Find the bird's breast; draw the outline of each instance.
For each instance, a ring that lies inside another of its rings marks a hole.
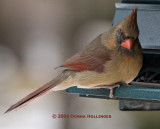
[[[114,58],[113,59],[111,63],[112,64],[108,64],[111,66],[106,66],[106,71],[111,71],[108,69],[112,69],[113,73],[115,78],[121,82],[125,83],[129,83],[130,82],[136,77],[140,70],[142,66],[142,58],[141,54],[140,56],[133,56],[121,55],[122,54],[118,55]]]

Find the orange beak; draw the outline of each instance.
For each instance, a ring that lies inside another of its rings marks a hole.
[[[121,44],[121,46],[125,48],[130,50],[132,48],[133,44],[133,40],[131,38],[124,40]]]

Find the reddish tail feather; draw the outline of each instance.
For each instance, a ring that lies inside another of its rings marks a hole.
[[[29,103],[35,99],[43,95],[48,93],[55,85],[53,84],[48,83],[44,85],[39,88],[22,99],[10,107],[5,113],[9,112],[18,108],[20,108],[27,105]]]
[[[25,97],[10,107],[5,113],[9,112],[18,108],[25,106],[33,100],[41,96],[46,94],[51,91],[52,87],[53,88],[69,77],[72,73],[72,71],[63,71],[60,75],[55,78],[48,83],[47,83],[36,90]]]

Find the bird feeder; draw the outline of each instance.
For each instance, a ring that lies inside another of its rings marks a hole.
[[[140,33],[139,39],[143,49],[143,55],[144,57],[143,66],[139,74],[134,80],[134,81],[129,84],[129,86],[124,85],[114,89],[114,96],[113,100],[119,100],[119,109],[124,111],[127,110],[160,110],[160,0],[122,0],[121,3],[117,3],[115,4],[116,8],[115,17],[114,15],[113,25],[127,17],[131,12],[133,9],[137,8],[137,22],[139,27]],[[82,97],[100,98],[107,99],[112,99],[110,98],[109,97],[109,92],[111,92],[107,89],[99,88],[101,89],[89,89],[77,88],[77,86],[66,89],[67,94],[68,93],[74,94],[78,94]]]

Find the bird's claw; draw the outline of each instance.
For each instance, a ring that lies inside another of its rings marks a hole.
[[[113,85],[109,85],[111,86],[105,85],[100,85],[95,87],[101,88],[105,88],[110,90],[109,98],[110,96],[110,98],[114,98],[113,91],[114,88],[118,87],[119,89],[120,85],[121,84],[117,84]]]

